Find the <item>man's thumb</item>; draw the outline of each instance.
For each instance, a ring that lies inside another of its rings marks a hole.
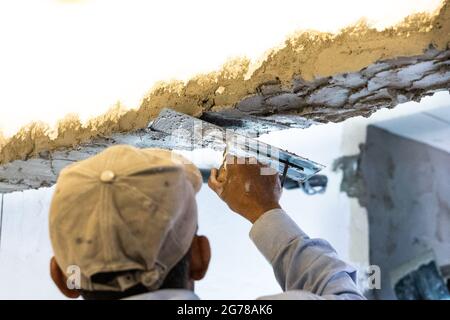
[[[222,196],[221,195],[223,191],[223,183],[217,180],[218,174],[218,170],[214,168],[211,170],[210,176],[208,182],[208,186],[220,196]]]

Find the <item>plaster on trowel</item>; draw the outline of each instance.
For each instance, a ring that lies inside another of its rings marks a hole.
[[[305,158],[262,142],[248,136],[244,136],[210,123],[167,108],[161,111],[159,115],[150,125],[150,129],[170,135],[171,139],[177,139],[181,143],[190,145],[192,149],[208,147],[223,152],[224,160],[228,154],[245,158],[255,158],[259,162],[279,171],[283,185],[286,177],[299,182],[304,182],[321,170],[324,166]]]

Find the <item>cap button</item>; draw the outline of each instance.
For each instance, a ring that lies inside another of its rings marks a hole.
[[[114,180],[115,176],[114,172],[110,170],[106,170],[102,172],[100,176],[100,180],[105,183],[110,183]]]

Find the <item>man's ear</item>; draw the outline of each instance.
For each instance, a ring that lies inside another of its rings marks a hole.
[[[203,279],[208,269],[209,264],[211,257],[211,251],[209,241],[207,237],[203,236],[199,236],[195,235],[193,239],[191,246],[190,272],[190,279],[197,281]]]
[[[80,295],[79,291],[70,289],[67,286],[67,278],[62,271],[56,261],[54,257],[52,257],[50,263],[50,273],[51,277],[55,284],[58,288],[66,297],[74,299],[78,298]]]

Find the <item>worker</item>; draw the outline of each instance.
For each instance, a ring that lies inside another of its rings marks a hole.
[[[209,242],[205,236],[197,235],[198,223],[195,195],[200,190],[202,179],[199,170],[191,163],[181,156],[169,151],[158,149],[139,149],[129,146],[114,146],[88,159],[73,164],[63,170],[59,176],[51,204],[49,222],[50,234],[54,255],[50,263],[51,277],[62,293],[71,298],[98,299],[199,299],[194,290],[194,282],[202,279],[207,271],[211,255]],[[261,174],[262,164],[239,163],[232,158],[219,170],[213,168],[208,184],[232,210],[252,223],[250,237],[256,246],[272,266],[282,292],[271,296],[260,297],[260,299],[365,299],[356,286],[356,270],[339,259],[330,244],[323,240],[309,238],[280,207],[281,186],[278,175]]]

